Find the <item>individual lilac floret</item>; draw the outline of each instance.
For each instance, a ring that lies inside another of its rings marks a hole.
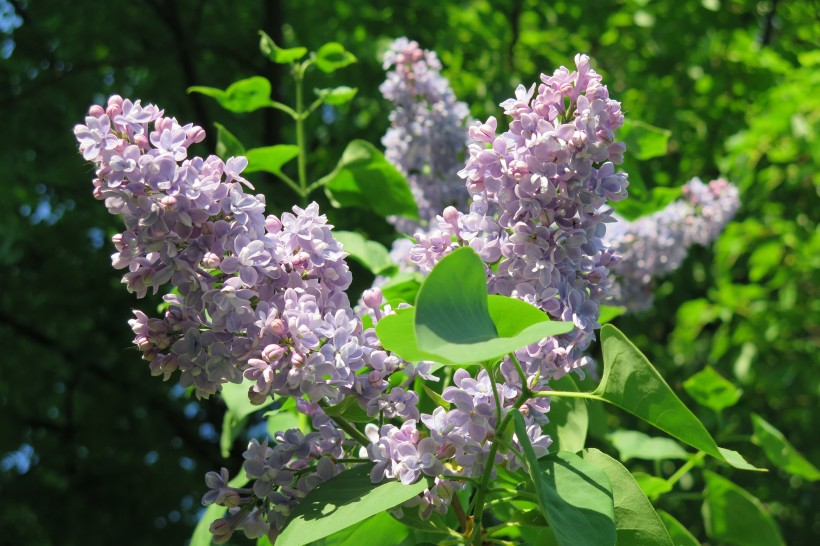
[[[586,365],[591,360],[582,354],[594,337],[600,304],[609,297],[608,271],[619,260],[603,241],[607,223],[614,221],[608,204],[626,198],[627,175],[615,171],[614,164],[622,161],[625,145],[615,140],[614,132],[624,123],[619,102],[611,100],[601,78],[589,65],[589,57],[580,54],[575,57],[576,71],[561,67],[552,76],[542,75],[540,86],[519,86],[514,97],[500,104],[510,118],[509,129],[498,135],[498,122],[494,117],[470,127],[469,158],[459,174],[465,181],[473,202],[466,214],[451,208],[445,209],[432,230],[419,234],[409,257],[424,273],[456,247],[470,245],[487,264],[489,292],[516,297],[536,306],[555,319],[573,322],[577,328],[569,334],[546,339],[516,353],[530,376],[545,381]],[[509,362],[503,363],[502,370],[512,369]]]
[[[724,179],[717,179],[706,184],[696,177],[683,186],[683,198],[670,204],[662,210],[630,222],[620,219],[608,229],[606,239],[612,249],[622,256],[622,261],[613,269],[616,280],[613,291],[613,302],[634,311],[651,308],[655,280],[679,268],[688,254],[689,248],[695,244],[706,246],[716,239],[739,208],[739,195],[736,187]]]
[[[465,103],[457,101],[448,81],[440,74],[442,66],[435,52],[421,49],[417,42],[399,37],[384,55],[384,69],[388,70],[387,79],[380,87],[383,96],[392,103],[393,109],[389,117],[391,125],[382,140],[385,150],[385,157],[406,176],[419,210],[420,224],[406,219],[395,217],[389,218],[399,231],[411,235],[420,227],[425,227],[445,206],[454,205],[461,209],[466,205],[467,191],[457,175],[461,159],[466,148],[467,135],[465,124],[469,111]]]

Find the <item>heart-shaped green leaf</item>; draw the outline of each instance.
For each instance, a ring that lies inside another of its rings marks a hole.
[[[686,380],[683,384],[684,389],[695,401],[719,413],[724,409],[735,405],[741,397],[742,390],[737,387],[718,373],[711,366],[707,366]]]
[[[248,165],[244,171],[248,173],[263,171],[278,175],[282,174],[281,168],[290,161],[297,157],[299,153],[299,147],[294,145],[274,145],[272,146],[254,148],[246,151],[245,155],[248,160]]]
[[[506,354],[549,337],[569,332],[575,326],[569,323],[551,321],[545,313],[521,300],[498,295],[488,296],[484,264],[476,252],[468,247],[462,247],[445,256],[433,269],[422,285],[416,298],[415,315],[415,335],[419,349],[425,353],[435,355],[437,361],[456,364],[466,364],[496,360]]]
[[[188,88],[188,92],[196,92],[214,98],[224,108],[235,113],[245,113],[254,111],[258,109],[271,106],[272,102],[270,98],[271,90],[271,84],[265,77],[255,76],[232,83],[225,91],[216,88],[201,86],[195,86]]]
[[[320,70],[326,73],[331,73],[352,63],[356,62],[356,58],[353,54],[346,50],[342,44],[335,42],[330,42],[321,46],[315,55],[315,64]]]

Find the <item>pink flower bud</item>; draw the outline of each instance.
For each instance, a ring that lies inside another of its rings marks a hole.
[[[267,232],[272,233],[278,233],[282,228],[282,223],[277,217],[273,215],[269,215],[265,221],[265,227]]]
[[[363,293],[362,298],[364,303],[368,308],[378,310],[383,300],[383,296],[381,290],[377,287],[372,289],[366,290]]]
[[[97,118],[105,114],[105,110],[99,105],[94,105],[89,108],[89,116],[91,116]]]
[[[285,352],[284,348],[279,345],[275,344],[270,344],[265,347],[262,352],[262,355],[265,361],[270,362],[276,362],[283,356]]]

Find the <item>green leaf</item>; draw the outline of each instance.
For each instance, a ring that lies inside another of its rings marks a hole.
[[[773,519],[758,499],[732,482],[710,471],[704,471],[706,486],[706,495],[702,510],[707,535],[714,540],[749,546],[786,546]]]
[[[379,275],[395,267],[395,265],[389,255],[389,251],[382,245],[375,241],[368,240],[359,233],[347,231],[333,231],[333,237],[341,243],[345,252],[375,275]]]
[[[438,406],[440,406],[447,410],[450,408],[450,404],[442,398],[441,394],[433,390],[429,387],[426,384],[422,383],[422,387],[424,391],[433,402]]]
[[[701,546],[701,544],[681,523],[668,513],[661,510],[657,510],[658,515],[668,531],[674,545],[675,546]]]
[[[274,402],[272,398],[268,398],[263,405],[252,405],[248,397],[248,389],[255,383],[246,379],[241,384],[225,383],[222,387],[221,395],[228,409],[223,419],[223,424],[220,441],[220,446],[223,457],[228,457],[235,440],[244,428],[248,418],[251,414],[268,406]]]
[[[683,383],[684,389],[695,401],[719,413],[724,409],[735,405],[741,397],[742,390],[716,372],[712,367],[707,365],[704,369],[692,376]]]
[[[416,299],[415,332],[419,350],[438,356],[437,361],[461,364],[490,361],[545,338],[569,332],[575,327],[570,323],[552,322],[544,312],[520,300],[503,296],[488,296],[484,263],[472,248],[462,247],[445,256],[433,269],[422,284]],[[493,317],[488,308],[488,302],[495,299]]]
[[[223,384],[221,394],[222,398],[229,410],[235,414],[239,419],[271,405],[274,401],[272,397],[266,399],[264,403],[260,405],[255,405],[251,403],[248,397],[249,388],[256,383],[245,378],[241,384],[227,383]]]
[[[551,435],[553,443],[550,450],[576,452],[583,449],[586,439],[589,420],[588,413],[588,404],[585,399],[575,398],[563,398],[555,397],[550,400],[549,422],[543,428],[543,433]],[[571,376],[566,375],[558,379],[550,381],[550,386],[555,390],[575,392],[581,391]]]
[[[229,410],[224,414],[220,439],[220,450],[222,457],[227,458],[229,457],[235,441],[238,436],[244,429],[248,421],[248,417],[238,417]]]
[[[423,479],[412,485],[404,485],[397,481],[389,481],[379,484],[372,484],[370,478],[370,465],[359,465],[343,472],[330,480],[321,484],[309,493],[294,509],[288,522],[277,540],[289,546],[300,546],[323,538],[404,502],[421,493],[428,485],[428,481]]]
[[[751,416],[754,429],[752,440],[755,444],[761,447],[769,460],[778,467],[794,475],[799,476],[810,481],[817,481],[820,477],[820,471],[810,462],[801,455],[788,441],[779,430],[774,427],[760,416],[753,413]]]
[[[671,136],[671,131],[650,125],[640,121],[627,119],[624,120],[624,125],[619,131],[619,137],[626,145],[630,155],[639,160],[646,160],[658,157],[664,157],[667,153],[669,140]]]
[[[608,439],[619,453],[621,460],[625,462],[633,458],[647,460],[686,459],[690,456],[677,442],[668,438],[651,437],[638,431],[619,429],[608,435]]]
[[[672,490],[672,487],[667,480],[642,472],[632,472],[633,477],[644,493],[651,501],[654,501],[662,495]]]
[[[225,160],[232,157],[245,155],[245,148],[237,138],[221,124],[215,122],[214,124],[217,129],[217,134],[216,155]]]
[[[566,452],[553,453],[542,459],[533,463],[533,456],[527,456],[525,446],[525,459],[530,476],[534,483],[540,510],[551,527],[557,542],[560,546],[599,546],[614,545],[616,541],[615,517],[612,488],[606,473],[572,453]],[[517,437],[528,444],[526,431],[518,432],[524,423],[520,415],[515,416]]]
[[[415,273],[398,273],[384,284],[381,288],[385,300],[390,301],[398,300],[412,305],[415,301],[419,289],[424,278]]]
[[[293,398],[287,398],[280,408],[266,412],[264,415],[267,421],[267,428],[268,434],[273,438],[277,432],[295,428],[300,429],[304,433],[310,432],[303,430],[300,426],[299,414],[295,413],[295,402]]]
[[[369,416],[359,405],[357,396],[352,395],[348,395],[338,404],[324,408],[325,413],[332,417],[343,417],[349,421],[361,423],[373,422],[373,418]]]
[[[605,472],[611,484],[614,503],[615,523],[618,544],[633,546],[673,546],[671,537],[649,501],[627,469],[614,459],[596,449],[586,449],[581,454],[582,459],[594,465]]]
[[[356,57],[351,53],[346,50],[342,44],[335,42],[323,44],[316,53],[315,62],[316,66],[322,71],[326,73],[331,73],[357,61]]]
[[[330,536],[321,542],[321,546],[360,546],[368,544],[398,544],[410,535],[408,527],[385,512],[382,512],[363,521],[353,528],[349,528]]]
[[[291,64],[305,56],[308,50],[304,47],[298,47],[285,49],[278,47],[272,39],[263,31],[259,31],[260,37],[260,42],[259,46],[262,53],[272,61],[279,64]]]
[[[748,470],[760,470],[747,463],[739,453],[718,447],[714,440],[696,416],[684,405],[642,353],[613,325],[604,325],[601,330],[602,349],[604,364],[603,377],[593,395],[637,416],[681,441],[737,468]]]
[[[232,83],[225,91],[216,88],[200,86],[189,87],[188,92],[200,93],[213,98],[224,108],[235,113],[245,113],[254,111],[258,109],[271,106],[272,102],[270,98],[271,90],[271,83],[265,78],[258,75]]]
[[[602,305],[600,308],[600,314],[598,320],[599,324],[603,325],[610,322],[627,311],[627,308],[624,306],[615,306]]]
[[[345,86],[338,86],[340,87],[325,89],[317,89],[314,91],[322,100],[326,104],[336,106],[348,103],[354,98],[357,93],[358,89]]]
[[[395,215],[418,219],[418,209],[405,177],[385,159],[381,151],[368,142],[361,140],[353,140],[347,147],[334,170],[317,182],[324,187],[333,207],[357,207],[371,210],[383,217]]]
[[[211,546],[213,536],[209,530],[211,523],[223,516],[227,511],[227,507],[211,504],[205,511],[196,526],[190,542],[188,546]],[[228,482],[228,486],[239,488],[245,486],[249,480],[243,471]]]
[[[274,145],[272,146],[254,148],[246,151],[245,155],[248,160],[248,165],[244,171],[248,173],[263,171],[282,176],[282,167],[299,155],[299,147],[295,145]]]

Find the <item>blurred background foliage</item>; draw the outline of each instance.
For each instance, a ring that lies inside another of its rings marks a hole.
[[[217,399],[199,403],[185,397],[179,388],[153,378],[130,345],[130,308],[154,309],[158,300],[137,301],[120,286],[118,273],[109,268],[110,237],[120,226],[91,195],[92,168],[79,157],[71,130],[91,104],[115,93],[157,103],[180,120],[197,122],[211,132],[199,153],[214,150],[214,122],[225,124],[247,147],[293,142],[293,127],[275,110],[243,116],[226,113],[208,98],[184,92],[192,84],[224,88],[237,79],[261,74],[273,82],[273,98],[291,104],[293,89],[287,74],[258,54],[258,30],[263,29],[284,46],[304,45],[313,50],[331,39],[343,43],[360,61],[331,77],[313,73],[307,89],[346,85],[360,88],[353,103],[309,119],[311,179],[329,173],[347,142],[358,137],[377,144],[387,128],[388,112],[377,88],[384,78],[380,56],[393,38],[406,35],[438,53],[455,90],[478,120],[501,113],[497,106],[520,83],[528,85],[581,52],[588,52],[628,117],[672,131],[667,156],[628,163],[632,199],[653,199],[653,188],[677,187],[693,176],[729,178],[741,187],[742,209],[712,249],[697,248],[678,272],[659,282],[654,309],[615,321],[661,370],[669,383],[728,447],[741,449],[753,463],[771,467],[758,449],[731,445],[752,435],[751,411],[775,425],[812,462],[820,461],[817,424],[820,323],[820,238],[817,231],[820,154],[820,9],[815,1],[740,0],[406,1],[369,3],[329,0],[276,1],[142,0],[125,2],[0,0],[0,159],[4,197],[0,201],[0,344],[5,352],[0,364],[0,542],[11,544],[182,544],[199,516],[204,472],[223,466],[239,468],[241,440],[228,460],[221,459],[217,437],[225,406]],[[809,544],[820,532],[818,486],[776,470],[765,475],[736,472],[720,471],[767,503],[789,544]],[[696,405],[681,389],[683,381],[709,364],[744,390],[739,404],[718,416]],[[662,496],[658,506],[672,513],[703,540],[699,493],[703,484],[681,482],[693,491]],[[321,203],[337,227],[359,228],[387,245],[395,235],[383,220],[349,209],[335,211]],[[262,177],[255,180],[276,212],[289,208],[296,198],[286,187]],[[366,272],[354,265],[358,288],[370,285]],[[642,427],[622,417],[614,426]]]

